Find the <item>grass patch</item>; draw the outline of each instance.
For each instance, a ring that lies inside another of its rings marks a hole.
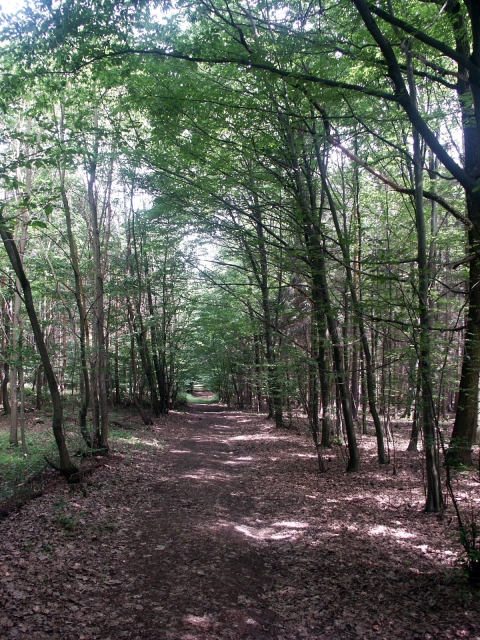
[[[218,396],[214,394],[208,397],[191,395],[190,393],[185,393],[181,392],[183,393],[178,393],[173,406],[173,409],[177,411],[188,411],[188,404],[212,404],[218,402]]]
[[[214,394],[209,397],[202,397],[194,396],[186,392],[185,396],[187,403],[192,404],[213,404],[218,402],[218,395]]]
[[[26,457],[22,452],[21,445],[15,446],[9,444],[9,425],[0,427],[0,501],[5,501],[20,490],[26,479],[40,472],[46,466],[45,456],[55,459],[56,449],[52,431],[48,424],[48,418],[45,423],[32,430],[27,430],[26,439],[28,453]]]
[[[0,417],[0,503],[6,502],[14,496],[20,498],[30,490],[40,488],[40,486],[26,485],[28,480],[33,478],[47,467],[45,457],[54,462],[58,462],[58,454],[51,426],[51,416],[47,410],[43,412],[36,412],[35,415],[27,414],[26,437],[28,456],[23,455],[21,445],[13,446],[9,444],[10,418],[4,416]],[[127,452],[132,449],[152,450],[163,446],[163,442],[141,428],[132,433],[131,430],[116,428],[110,430],[109,437],[111,451],[118,451]],[[76,465],[81,465],[81,459],[75,455],[89,452],[76,424],[72,424],[73,413],[66,413],[65,436],[69,453]]]
[[[109,433],[109,440],[112,449],[121,450],[126,444],[128,448],[132,448],[139,450],[150,450],[156,448],[162,448],[164,445],[163,441],[149,436],[148,432],[143,433],[139,430],[133,435],[131,431],[119,429],[112,429]]]

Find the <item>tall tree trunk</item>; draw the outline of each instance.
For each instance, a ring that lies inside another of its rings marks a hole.
[[[275,352],[273,333],[274,324],[272,316],[267,255],[261,207],[259,203],[253,174],[249,171],[249,182],[253,200],[252,212],[254,221],[259,259],[255,260],[251,250],[247,243],[244,243],[261,295],[261,301],[263,316],[263,324],[265,343],[265,356],[267,364],[267,370],[269,417],[274,417],[276,427],[280,429],[283,425],[283,407],[281,383],[279,378],[277,358]]]
[[[314,443],[316,448],[319,472],[325,472],[325,466],[322,455],[321,448],[323,444],[319,431],[319,417],[318,413],[319,403],[318,373],[319,345],[319,340],[317,323],[315,315],[312,313],[310,328],[311,355],[308,365],[309,380],[308,399],[308,406],[309,422]]]
[[[469,466],[473,465],[472,452],[472,447],[477,425],[478,389],[479,381],[480,355],[480,259],[476,258],[470,262],[468,284],[469,297],[462,365],[455,420],[448,453],[450,463]],[[480,235],[475,231],[469,232],[469,255],[480,253]]]
[[[99,151],[99,141],[96,135],[88,169],[87,189],[89,206],[92,243],[94,290],[95,298],[93,306],[94,324],[94,348],[95,354],[94,358],[96,390],[92,379],[93,403],[99,412],[99,436],[98,447],[104,452],[108,452],[108,402],[106,386],[106,365],[105,330],[104,290],[100,234],[100,226],[98,206],[98,195],[96,187],[97,164]],[[95,109],[94,116],[94,127],[98,132],[98,115]],[[111,167],[110,171],[109,182],[113,168]]]
[[[114,377],[115,399],[115,403],[117,406],[120,405],[121,400],[120,387],[119,358],[119,341],[118,328],[115,331],[115,342],[114,365]]]
[[[421,391],[421,405],[425,452],[427,483],[427,495],[425,508],[426,512],[439,512],[443,507],[443,497],[441,487],[433,396],[433,388],[431,367],[429,301],[430,267],[428,260],[425,219],[423,201],[423,160],[421,150],[420,136],[417,130],[413,128],[414,199],[417,236],[418,288],[420,330],[419,349],[419,371]],[[411,98],[415,105],[417,101],[411,54],[407,50],[407,71]]]
[[[19,344],[20,350],[19,384],[20,390],[20,432],[21,436],[22,452],[24,456],[28,456],[28,451],[26,442],[25,425],[25,391],[24,378],[23,355],[23,330],[21,324],[20,326]]]
[[[412,425],[410,438],[408,448],[407,446],[407,451],[412,452],[416,452],[418,449],[418,437],[420,432],[422,419],[419,412],[420,401],[421,385],[420,375],[417,370],[417,378],[416,389],[414,399],[414,407]]]
[[[475,181],[476,186],[471,192],[467,191],[467,215],[473,226],[468,235],[468,254],[473,257],[469,264],[468,293],[469,299],[463,358],[455,421],[448,454],[450,462],[468,465],[473,464],[471,447],[476,434],[480,361],[480,197],[478,190],[478,182],[480,178],[480,87],[477,81],[468,82],[469,71],[459,63],[458,70],[457,91],[461,108],[464,145],[464,167],[468,176]],[[446,4],[451,17],[457,52],[469,58],[480,68],[480,6],[478,2],[465,2],[470,20],[470,27],[459,2],[453,1]]]
[[[135,218],[132,205],[131,209],[132,215],[132,219],[130,223],[130,232],[133,243],[133,261],[129,259],[130,272],[131,276],[137,280],[138,286],[138,294],[135,299],[135,316],[134,325],[143,371],[149,387],[151,398],[152,409],[155,416],[161,415],[161,410],[158,401],[157,386],[156,388],[151,356],[147,341],[147,332],[144,325],[141,300],[143,289],[144,289],[142,279],[139,262],[139,254],[141,249],[137,245],[135,226]],[[128,248],[128,252],[131,252],[130,237],[129,235]]]
[[[303,165],[306,176],[310,199],[310,205],[305,191],[294,134],[287,117],[280,117],[285,126],[290,155],[290,160],[293,170],[299,206],[302,217],[303,228],[311,271],[312,289],[312,298],[315,306],[318,326],[321,327],[325,317],[332,344],[333,359],[336,385],[340,400],[348,444],[349,456],[347,471],[354,472],[359,471],[360,461],[352,413],[350,392],[347,375],[344,366],[344,352],[336,316],[332,307],[326,273],[325,254],[319,238],[318,225],[315,218],[314,193],[308,160]]]
[[[166,266],[164,262],[163,287],[164,294],[163,307],[163,316],[162,323],[163,327],[162,338],[162,343],[160,347],[160,359],[158,351],[159,341],[157,334],[154,304],[148,264],[148,258],[145,254],[144,261],[145,285],[146,286],[148,307],[150,319],[150,338],[153,362],[157,383],[159,399],[159,408],[162,415],[168,414],[169,400],[166,366],[165,348],[166,336],[165,320],[166,308],[165,292],[166,286],[165,280],[166,274]]]
[[[2,296],[1,303],[1,315],[3,319],[3,330],[1,338],[1,352],[3,360],[2,365],[1,395],[4,415],[10,415],[11,409],[9,399],[8,386],[10,378],[9,369],[8,355],[10,343],[10,337],[11,333],[10,324],[10,317],[9,306],[6,298]]]
[[[79,423],[80,431],[87,444],[91,447],[93,446],[90,435],[87,428],[87,414],[90,401],[90,383],[88,369],[87,347],[88,343],[88,324],[86,306],[82,280],[79,265],[77,248],[75,239],[72,228],[71,215],[69,203],[64,184],[64,172],[62,169],[61,174],[61,190],[67,229],[67,235],[69,244],[70,258],[74,274],[74,278],[75,286],[74,290],[76,303],[79,315],[80,368],[80,394],[81,396],[79,414]]]
[[[71,462],[68,452],[63,431],[63,406],[56,379],[46,346],[34,304],[29,281],[26,276],[23,268],[22,261],[13,237],[6,229],[6,221],[0,211],[0,234],[13,269],[22,289],[24,301],[34,336],[48,383],[51,396],[53,412],[52,427],[59,454],[61,472],[71,478],[78,475],[78,468]]]
[[[19,369],[21,358],[20,348],[21,318],[20,320],[21,307],[20,284],[17,277],[13,305],[13,310],[11,326],[11,343],[14,362],[10,368],[10,389],[11,411],[11,421],[9,439],[10,444],[14,445],[18,445],[18,383],[20,375]],[[19,243],[18,247],[20,258],[23,262],[24,253],[27,239],[27,225],[28,211],[25,209],[22,214],[20,222],[20,230]],[[32,169],[26,168],[25,193],[28,197],[31,192],[31,185]]]
[[[257,405],[257,411],[261,412],[263,408],[262,395],[262,385],[261,381],[262,377],[261,343],[261,339],[258,334],[252,305],[250,299],[249,299],[247,303],[248,312],[253,333],[253,351],[255,367],[254,368],[254,379],[253,381],[254,393]],[[250,293],[253,282],[251,277],[249,277]]]
[[[331,396],[331,390],[328,352],[326,344],[327,340],[327,328],[324,314],[319,314],[317,309],[316,319],[318,330],[319,339],[318,360],[317,359],[322,407],[322,417],[321,446],[326,447],[331,447],[331,438],[333,419]]]
[[[335,228],[337,233],[337,237],[342,253],[346,271],[346,275],[354,312],[357,320],[364,357],[368,399],[370,411],[374,424],[377,441],[377,455],[379,464],[385,464],[389,461],[385,451],[383,433],[376,405],[376,392],[371,353],[364,321],[363,311],[357,295],[357,291],[353,277],[350,257],[347,243],[345,242],[339,222],[336,205],[328,183],[325,166],[317,139],[315,139],[315,150],[322,183],[322,187],[326,194]]]
[[[43,402],[42,392],[43,390],[43,379],[44,375],[43,368],[42,364],[39,364],[36,370],[36,409],[39,410],[42,408]]]

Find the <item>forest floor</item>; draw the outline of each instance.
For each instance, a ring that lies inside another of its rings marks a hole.
[[[113,452],[109,458],[92,460],[83,484],[68,486],[52,471],[46,472],[51,481],[44,484],[41,494],[0,521],[0,638],[81,640],[129,638],[137,640],[282,640],[413,639],[480,638],[479,594],[459,575],[458,558],[460,551],[451,504],[443,517],[423,513],[422,455],[404,453],[406,434],[397,433],[396,475],[391,464],[381,468],[375,462],[374,437],[361,436],[362,472],[347,475],[341,446],[326,452],[327,473],[318,474],[315,450],[305,433],[277,429],[263,416],[227,410],[219,405],[197,405],[185,413],[173,413],[150,430],[136,432],[131,444]],[[473,471],[460,474],[454,479],[462,504],[479,505],[479,477]]]

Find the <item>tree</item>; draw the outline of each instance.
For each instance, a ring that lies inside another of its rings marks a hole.
[[[469,309],[461,383],[451,456],[469,456],[478,384],[477,279],[479,143],[478,128],[478,15],[473,3],[448,2],[444,11],[435,3],[411,2],[399,18],[395,1],[382,8],[357,0],[318,6],[283,5],[281,20],[275,6],[199,2],[177,12],[183,28],[135,20],[147,17],[142,5],[102,3],[96,14],[80,2],[25,14],[18,24],[36,34],[26,43],[13,45],[11,56],[22,55],[36,72],[52,68],[79,73],[88,85],[121,92],[128,125],[114,127],[115,143],[142,178],[144,189],[186,210],[199,229],[222,237],[229,250],[225,256],[245,278],[241,286],[254,297],[242,296],[249,314],[263,319],[255,339],[255,366],[260,372],[263,346],[270,406],[279,426],[289,398],[291,352],[285,342],[318,361],[318,373],[301,369],[298,387],[303,389],[308,375],[309,398],[306,402],[314,425],[321,395],[324,415],[328,416],[331,397],[327,372],[330,354],[349,445],[351,471],[357,468],[354,414],[351,403],[361,385],[375,425],[380,462],[386,459],[380,415],[388,434],[391,407],[401,405],[403,391],[416,376],[408,343],[413,336],[418,354],[428,485],[427,510],[441,509],[437,463],[435,403],[440,401],[445,379],[436,375],[433,363],[444,361],[454,371],[440,299],[455,288],[452,275],[436,279],[437,223],[428,228],[423,200],[430,200],[470,230],[470,251],[464,263],[470,270]],[[150,395],[166,398],[161,337],[155,325],[155,295],[151,273],[155,262],[147,249],[150,234],[132,225],[130,243],[131,322]],[[314,319],[307,337],[300,319],[288,326],[293,291],[300,292]],[[90,147],[88,188],[91,218],[96,168],[95,125]],[[456,112],[461,114],[466,153],[464,162],[456,146]],[[462,188],[467,196],[467,216],[452,205]],[[435,159],[430,169],[425,166],[425,147]],[[427,169],[434,187],[428,191],[423,184]],[[239,399],[238,372],[231,380]],[[357,168],[347,171],[341,154]],[[460,294],[455,294],[455,311],[461,307]],[[78,24],[89,26],[78,39]],[[438,354],[441,333],[445,355]],[[408,368],[399,361],[408,352]],[[385,230],[374,223],[385,221]]]
[[[0,210],[0,233],[6,251],[13,269],[22,289],[24,302],[27,311],[37,347],[41,358],[43,367],[49,386],[53,409],[52,427],[60,458],[60,471],[71,479],[78,479],[78,468],[71,462],[65,442],[62,420],[63,416],[63,406],[56,379],[42,333],[41,328],[35,308],[29,281],[24,271],[21,258],[13,236],[7,229],[7,222]]]

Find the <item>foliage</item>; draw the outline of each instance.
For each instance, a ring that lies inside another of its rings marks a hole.
[[[382,413],[386,427],[397,413],[423,412],[423,428],[453,410],[464,343],[462,330],[466,277],[475,296],[473,261],[465,260],[465,230],[474,220],[475,190],[464,174],[475,170],[458,142],[470,118],[469,87],[461,85],[464,72],[476,83],[474,64],[453,49],[475,45],[465,9],[439,11],[435,3],[389,3],[389,10],[344,0],[303,7],[293,2],[276,4],[180,3],[163,14],[148,2],[36,3],[2,26],[4,95],[1,121],[5,220],[10,229],[19,216],[26,217],[29,237],[24,260],[41,313],[47,343],[61,387],[77,393],[91,383],[80,378],[88,370],[95,399],[95,367],[105,348],[106,392],[110,403],[134,403],[145,422],[182,402],[181,393],[191,381],[204,382],[226,403],[266,411],[282,426],[283,410],[307,409],[315,432],[320,412],[348,427],[352,413]],[[29,336],[23,366],[32,379],[39,365]],[[7,366],[15,360],[15,347],[6,334],[2,348]],[[423,185],[423,231],[416,194],[419,162]],[[85,405],[86,431],[95,429],[95,409]],[[99,324],[99,279],[106,316]],[[476,386],[470,381],[469,411],[475,404]],[[417,131],[422,137],[417,156],[412,144]],[[378,30],[366,18],[373,10]],[[9,300],[2,314],[10,321]],[[465,38],[457,42],[460,21]],[[105,346],[97,335],[105,330]]]

